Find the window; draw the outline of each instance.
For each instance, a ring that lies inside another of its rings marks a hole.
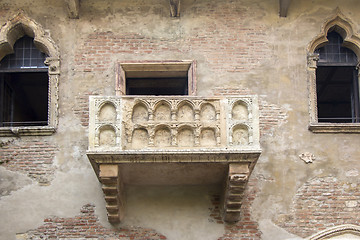
[[[314,51],[319,54],[319,59],[317,63],[316,76],[317,107],[318,113],[318,122],[343,123],[352,123],[359,122],[359,92],[357,63],[357,58],[354,52],[351,50],[342,46],[343,42],[341,35],[334,31],[328,33],[327,38],[329,42],[324,46]]]
[[[60,75],[60,58],[58,48],[48,32],[43,29],[38,23],[26,16],[24,12],[21,11],[0,28],[0,37],[1,41],[0,48],[0,136],[49,135],[54,133],[58,124],[58,86]]]
[[[310,119],[309,130],[315,133],[360,133],[360,118],[359,95],[359,74],[360,38],[354,33],[352,23],[338,10],[334,16],[328,19],[324,24],[319,35],[314,38],[308,46],[307,51],[307,67],[309,90],[309,107]]]
[[[196,91],[195,74],[195,62],[191,61],[158,61],[160,62],[152,61],[148,61],[144,62],[134,62],[120,63],[118,64],[117,79],[117,95],[195,95]]]
[[[48,68],[44,63],[46,55],[38,50],[34,45],[32,38],[26,36],[19,39],[14,45],[14,53],[6,56],[0,61],[0,109],[3,109],[0,113],[0,127],[33,126],[44,126],[48,124],[48,83],[49,79],[47,74]]]

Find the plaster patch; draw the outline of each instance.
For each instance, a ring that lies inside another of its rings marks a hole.
[[[72,169],[67,173],[57,172],[55,178],[50,186],[40,186],[35,183],[26,186],[8,196],[4,196],[0,202],[0,210],[1,214],[0,223],[0,239],[13,239],[16,233],[24,233],[30,229],[34,229],[41,225],[46,217],[54,215],[55,216],[64,217],[76,215],[82,206],[90,202],[97,206],[96,211],[101,223],[106,227],[111,225],[107,221],[104,198],[97,179],[91,168],[84,168],[82,169]]]
[[[269,219],[259,220],[259,226],[262,233],[262,240],[285,239],[283,240],[300,240],[304,238],[302,238],[290,233],[283,229],[277,226]]]
[[[28,177],[24,174],[23,174],[16,172],[9,171],[2,167],[0,167],[0,199],[2,196],[6,196],[11,194],[11,192],[16,191],[30,184],[34,182]]]

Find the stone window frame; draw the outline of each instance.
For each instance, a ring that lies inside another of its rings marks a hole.
[[[197,92],[196,71],[196,61],[192,60],[167,60],[151,61],[145,60],[143,61],[119,61],[116,66],[116,84],[115,88],[116,92],[116,96],[126,95],[126,72],[133,71],[140,72],[147,69],[157,70],[162,71],[169,72],[174,72],[179,71],[180,68],[183,72],[187,71],[188,81],[188,96],[196,96]]]
[[[4,58],[7,55],[13,53],[13,47],[16,41],[25,35],[34,38],[34,43],[37,48],[48,56],[45,61],[45,63],[48,67],[49,86],[48,91],[48,124],[45,126],[28,126],[6,127],[0,127],[0,137],[5,136],[51,135],[55,132],[58,125],[58,85],[60,73],[60,60],[58,47],[52,39],[48,31],[44,30],[42,26],[27,16],[23,11],[21,11],[5,23],[0,30],[0,60]]]
[[[328,42],[327,37],[327,33],[332,30],[336,31],[343,39],[343,46],[352,50],[356,55],[359,60],[360,58],[360,37],[354,34],[353,28],[350,20],[349,20],[337,9],[335,16],[331,18],[324,23],[320,34],[312,40],[307,49],[307,67],[309,90],[309,109],[310,117],[309,130],[315,133],[360,133],[360,123],[334,123],[318,122],[317,109],[316,75],[317,62],[319,59],[319,54],[314,51],[323,46]],[[360,83],[360,74],[358,74],[358,80]],[[360,63],[357,64],[357,70],[360,66]]]

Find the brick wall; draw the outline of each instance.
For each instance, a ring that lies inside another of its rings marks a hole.
[[[118,230],[106,228],[101,225],[95,214],[95,206],[91,204],[87,204],[82,207],[80,214],[72,218],[50,217],[45,219],[43,225],[36,229],[28,231],[24,234],[18,234],[17,239],[52,239],[72,238],[81,239],[114,240],[116,239],[123,240],[158,240],[167,239],[163,234],[158,233],[152,229],[148,229],[137,227],[125,228],[121,228]]]
[[[296,193],[291,213],[281,216],[277,219],[278,225],[284,228],[288,231],[303,237],[307,237],[324,229],[344,224],[351,224],[360,225],[360,184],[359,180],[355,181],[340,181],[333,177],[325,177],[323,178],[315,178],[305,183]]]
[[[124,28],[120,31],[115,33],[110,31],[99,31],[82,37],[78,42],[75,57],[75,72],[93,72],[114,71],[114,63],[118,60],[130,60],[125,58],[129,55],[131,60],[154,60],[159,54],[163,55],[167,53],[171,56],[183,55],[183,59],[204,58],[209,65],[211,71],[226,72],[248,72],[255,68],[260,66],[262,61],[271,59],[271,47],[264,40],[266,36],[266,27],[255,24],[254,20],[249,27],[249,20],[254,14],[236,2],[226,2],[218,1],[209,3],[205,2],[192,4],[190,8],[182,9],[182,21],[170,25],[177,34],[161,35],[142,33],[140,28],[138,32],[133,34],[133,29]],[[195,24],[185,25],[188,21],[193,21]],[[162,20],[168,22],[168,15]],[[125,16],[123,21],[131,21]],[[142,21],[140,18],[135,21]],[[126,22],[122,23],[126,26]]]
[[[53,165],[53,160],[58,149],[54,144],[46,140],[44,140],[39,137],[35,138],[30,137],[28,138],[24,137],[19,140],[15,140],[8,143],[1,147],[0,148],[0,162],[2,166],[9,170],[14,171],[18,171],[26,174],[40,183],[46,184],[52,180],[55,169]]]
[[[239,222],[232,224],[227,224],[223,222],[222,217],[220,211],[220,195],[212,195],[212,202],[213,206],[210,209],[210,220],[219,224],[223,224],[225,229],[225,234],[217,240],[257,240],[261,239],[261,234],[258,223],[252,219],[251,212],[251,206],[258,190],[257,185],[257,180],[250,177],[247,187],[245,191],[243,202],[241,208],[241,218]]]
[[[263,136],[271,133],[275,128],[279,126],[286,121],[287,117],[287,113],[278,106],[274,104],[269,103],[261,96],[259,96],[259,121],[260,135]],[[243,88],[233,88],[221,87],[217,87],[213,89],[213,95],[215,96],[248,95],[257,95],[249,89]]]
[[[72,109],[75,115],[80,119],[81,125],[81,126],[86,127],[88,127],[89,123],[89,96],[96,95],[100,95],[96,92],[88,92],[89,91],[82,93],[82,94],[75,97],[75,105],[73,109]]]

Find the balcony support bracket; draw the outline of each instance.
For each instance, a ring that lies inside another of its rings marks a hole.
[[[247,163],[230,163],[229,166],[228,175],[226,181],[226,186],[224,195],[223,200],[223,215],[224,221],[229,223],[236,222],[240,220],[240,211],[244,194],[245,189],[251,172],[250,173],[249,167]]]
[[[120,174],[118,165],[110,164],[100,164],[99,167],[99,177],[105,197],[107,213],[108,213],[108,219],[110,223],[114,224],[119,223],[122,219],[124,215],[124,200],[125,202],[124,193],[124,189]]]

